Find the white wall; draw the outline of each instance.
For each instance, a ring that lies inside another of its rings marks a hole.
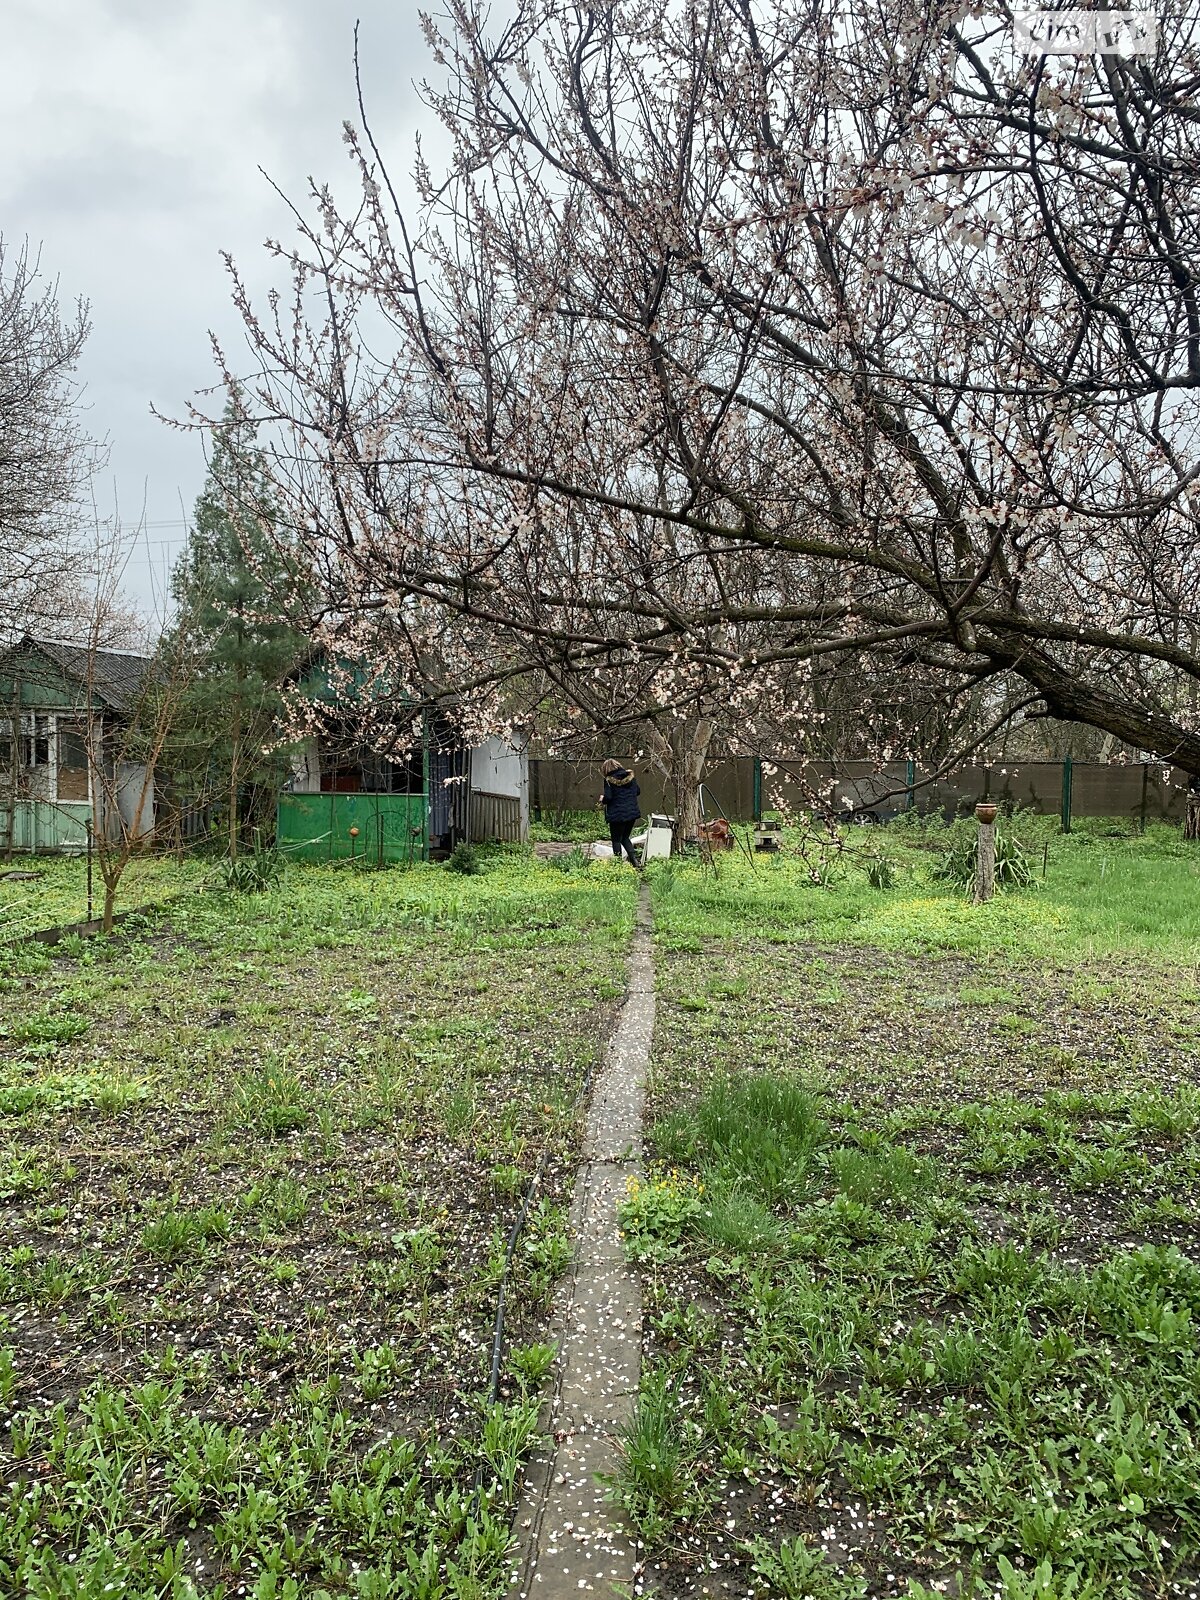
[[[291,792],[299,794],[320,793],[320,763],[317,739],[307,739],[292,756],[292,771]]]
[[[519,798],[521,807],[522,836],[527,833],[529,819],[528,764],[525,752],[525,741],[516,749],[498,736],[492,736],[471,752],[470,778],[472,790],[481,792]]]

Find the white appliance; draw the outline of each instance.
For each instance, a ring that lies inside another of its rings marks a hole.
[[[650,814],[642,858],[643,862],[653,859],[662,859],[670,856],[672,844],[672,819],[668,815]]]

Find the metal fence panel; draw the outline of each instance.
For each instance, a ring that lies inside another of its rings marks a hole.
[[[298,794],[284,793],[279,800],[277,836],[278,847],[291,859],[318,861],[350,858],[381,864],[423,860],[427,854],[426,803],[423,795],[392,795],[352,793]]]
[[[908,797],[908,763],[901,761],[879,765],[867,762],[823,763],[764,756],[761,796],[763,809],[809,810],[814,794],[830,797],[835,810],[867,809],[885,818],[905,808]],[[931,783],[930,767],[914,764],[912,801],[920,813],[966,814],[984,797],[1052,816],[1060,812],[1063,793],[1063,763],[1056,761],[972,763]],[[1072,814],[1077,817],[1110,817],[1140,820],[1144,807],[1147,820],[1181,821],[1186,800],[1187,774],[1159,763],[1135,764],[1072,762]],[[533,801],[543,818],[564,811],[594,811],[601,782],[596,764],[543,759],[530,762]],[[714,763],[705,776],[707,812],[715,800],[732,820],[750,821],[754,814],[754,758],[728,758]],[[649,767],[638,769],[642,812],[670,810],[673,803],[659,774]]]
[[[520,797],[494,794],[479,790],[471,790],[469,803],[470,813],[467,838],[473,842],[497,841],[502,842],[521,842],[523,835]]]

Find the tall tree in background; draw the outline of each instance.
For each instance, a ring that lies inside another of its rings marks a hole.
[[[77,539],[81,506],[102,452],[80,427],[76,406],[78,389],[74,374],[89,328],[87,304],[81,300],[66,314],[60,307],[57,284],[44,278],[38,257],[26,245],[14,250],[0,236],[0,597],[0,641],[28,630],[62,629],[63,616],[78,618],[81,600],[95,576],[87,565],[87,548]]]
[[[287,766],[286,751],[278,748],[282,682],[303,644],[281,609],[284,598],[294,605],[298,587],[284,559],[262,457],[235,396],[214,433],[214,445],[205,487],[197,501],[188,543],[173,575],[172,590],[181,620],[177,623],[167,649],[200,661],[179,701],[165,760],[178,787],[193,799],[208,798],[223,818],[230,856],[236,856],[243,827],[267,822]]]

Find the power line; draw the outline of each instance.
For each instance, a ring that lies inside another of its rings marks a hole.
[[[190,521],[179,519],[174,520],[127,523],[118,523],[117,525],[120,529],[139,534],[144,530],[170,528],[182,528],[189,531],[192,525]]]

